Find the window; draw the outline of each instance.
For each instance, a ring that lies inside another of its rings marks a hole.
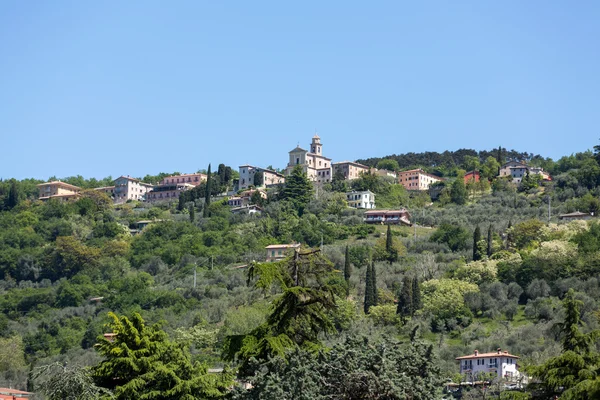
[[[299,160],[301,159],[297,158],[296,159],[296,164],[299,164]]]
[[[272,250],[271,254],[273,258],[275,255],[275,250]]]
[[[279,250],[278,253],[278,255],[282,255],[282,250]]]

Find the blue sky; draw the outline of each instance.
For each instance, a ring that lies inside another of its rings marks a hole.
[[[15,178],[81,175],[91,177],[154,174],[163,171],[193,172],[212,163],[286,166],[287,152],[297,145],[307,146],[316,129],[323,139],[325,155],[339,161],[409,152],[454,150],[460,148],[489,149],[499,145],[555,158],[591,148],[598,142],[600,111],[600,1],[425,1],[421,2],[307,1],[300,2],[184,1],[31,1],[7,0],[0,3],[0,178]]]

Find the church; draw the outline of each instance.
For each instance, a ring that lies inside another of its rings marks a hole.
[[[315,134],[310,145],[310,151],[309,151],[298,146],[289,152],[289,161],[286,170],[286,175],[290,175],[297,164],[300,165],[302,169],[306,174],[309,180],[318,183],[322,183],[331,182],[332,178],[332,166],[331,159],[322,155],[322,145],[320,137],[316,134]]]

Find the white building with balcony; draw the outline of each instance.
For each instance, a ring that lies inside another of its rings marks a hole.
[[[455,358],[460,364],[460,373],[467,376],[467,379],[472,382],[478,380],[484,373],[488,374],[491,373],[496,375],[499,379],[516,380],[519,376],[517,360],[520,358],[498,348],[496,352],[486,353],[480,353],[476,350],[470,355]]]
[[[363,209],[375,209],[375,195],[373,192],[366,190],[368,191],[354,191],[346,193],[347,201],[349,207]]]

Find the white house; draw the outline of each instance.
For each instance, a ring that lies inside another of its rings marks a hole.
[[[375,194],[368,190],[366,191],[357,191],[347,192],[346,194],[348,206],[353,208],[368,209],[375,209]]]
[[[460,364],[460,373],[465,374],[470,381],[478,380],[478,376],[483,373],[491,373],[496,374],[498,378],[510,380],[516,379],[519,375],[517,361],[519,357],[511,354],[498,348],[496,352],[486,353],[480,353],[476,350],[470,355],[455,358]]]

